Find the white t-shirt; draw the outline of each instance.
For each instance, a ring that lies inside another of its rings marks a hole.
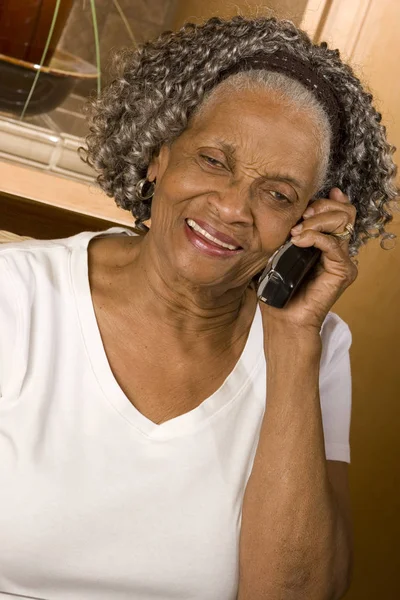
[[[92,303],[88,277],[87,246],[96,233],[86,232],[63,240],[14,242],[0,247],[0,595],[53,600],[236,600],[238,580],[238,554],[242,499],[253,462],[265,406],[266,375],[261,314],[258,307],[241,358],[220,388],[193,410],[156,426],[128,401],[112,373],[101,340]],[[349,461],[349,434],[351,395],[349,352],[351,337],[348,326],[335,314],[329,313],[321,330],[323,345],[320,374],[320,390],[327,459]],[[102,234],[135,234],[117,226]]]

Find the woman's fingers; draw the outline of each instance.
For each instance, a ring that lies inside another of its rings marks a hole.
[[[351,283],[357,276],[357,269],[349,255],[349,242],[350,236],[346,238],[338,238],[331,234],[345,232],[348,224],[354,225],[356,218],[356,208],[350,204],[348,197],[337,188],[332,188],[329,199],[322,199],[315,201],[304,215],[304,221],[291,230],[292,242],[299,247],[307,247],[314,246],[322,251],[321,265],[324,270],[344,277],[346,284]]]
[[[304,219],[307,219],[314,215],[338,210],[345,211],[349,217],[349,222],[354,223],[356,216],[356,208],[351,204],[348,196],[339,190],[339,188],[332,188],[332,189],[329,195],[329,199],[324,198],[316,200],[308,207],[303,216]]]
[[[316,230],[306,229],[297,236],[292,237],[291,241],[295,244],[301,247],[309,247],[313,246],[319,249],[326,254],[327,257],[333,260],[343,260],[347,255],[340,243],[341,240],[330,235]]]
[[[291,241],[298,247],[309,247],[314,246],[322,251],[322,255],[321,259],[324,270],[334,275],[340,276],[346,287],[356,279],[358,271],[355,265],[349,256],[348,249],[348,239],[342,240],[331,235],[310,229],[306,229],[298,237],[294,237]]]
[[[346,231],[346,225],[350,224],[354,225],[356,218],[356,209],[349,201],[348,197],[337,188],[333,188],[330,193],[330,198],[317,200],[311,205],[308,208],[303,215],[303,221],[291,229],[291,236],[298,236],[303,234],[309,230],[317,231],[325,234],[342,233]],[[334,238],[341,247],[348,248],[349,238]]]
[[[314,216],[307,218],[307,220],[291,229],[291,235],[297,235],[301,232],[310,229],[327,233],[340,233],[344,231],[347,224],[353,221],[352,220],[348,212],[343,210],[331,210],[328,212],[321,212]]]

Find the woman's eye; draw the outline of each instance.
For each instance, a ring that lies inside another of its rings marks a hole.
[[[270,193],[274,195],[275,193],[275,196],[274,196],[277,200],[282,201],[291,202],[291,200],[289,198],[282,194],[276,191],[270,190]]]
[[[201,155],[201,158],[204,159],[205,162],[212,166],[220,166],[224,168],[224,164],[219,161],[213,158],[206,155]]]

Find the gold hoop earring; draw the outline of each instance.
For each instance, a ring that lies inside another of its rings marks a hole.
[[[138,199],[143,201],[151,199],[153,197],[155,189],[155,182],[151,182],[146,178],[142,178],[144,179],[139,180],[135,187],[135,193]]]

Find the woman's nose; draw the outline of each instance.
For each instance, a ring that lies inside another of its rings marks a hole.
[[[223,190],[219,190],[218,192],[213,192],[208,195],[208,202],[215,213],[219,216],[221,220],[230,223],[235,223],[252,224],[252,214],[250,209],[249,194],[245,189],[232,185]]]

